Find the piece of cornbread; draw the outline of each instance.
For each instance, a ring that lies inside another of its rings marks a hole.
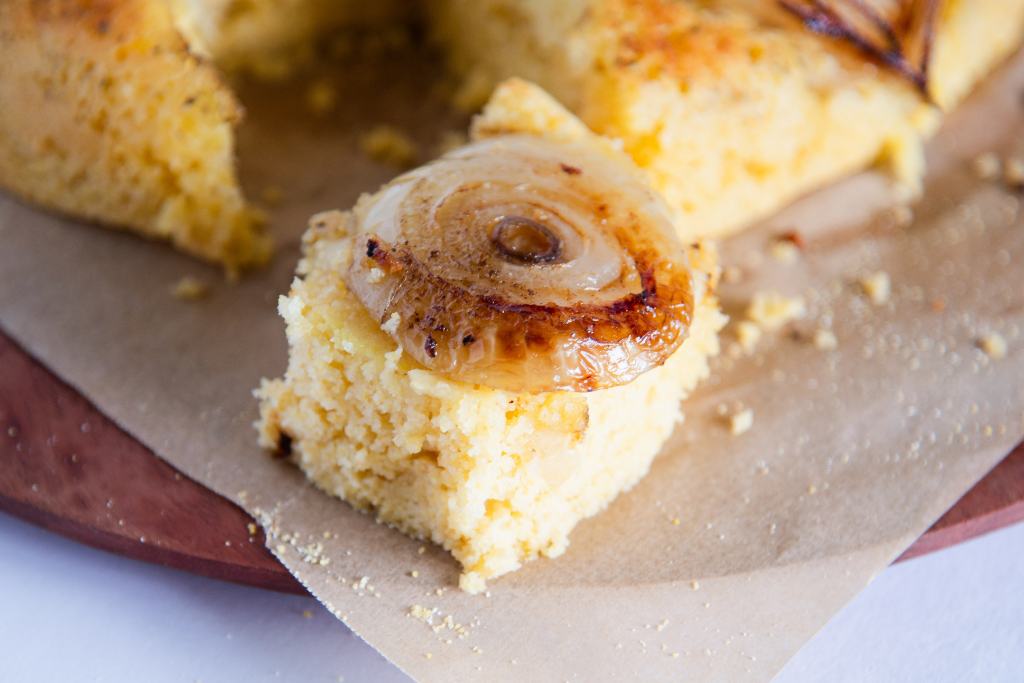
[[[447,548],[463,566],[462,588],[475,592],[483,588],[486,579],[501,575],[540,555],[556,556],[565,550],[571,529],[581,520],[596,513],[640,479],[681,416],[680,402],[708,373],[708,358],[718,352],[717,333],[724,323],[713,292],[717,271],[715,251],[702,243],[689,247],[689,261],[701,285],[688,337],[666,362],[624,385],[588,392],[529,393],[499,390],[452,380],[416,364],[385,332],[386,325],[372,318],[343,280],[352,258],[348,213],[330,212],[315,217],[304,241],[305,255],[289,294],[281,299],[279,309],[286,322],[290,353],[285,378],[264,382],[257,393],[261,400],[261,441],[265,447],[286,450],[317,485],[413,536],[427,538]],[[560,107],[539,102],[528,110],[499,114],[500,102],[492,108],[492,119],[476,128],[478,137],[502,132],[541,133],[555,139],[570,140],[592,135]],[[510,126],[500,129],[499,118]]]
[[[591,392],[515,393],[455,382],[417,366],[395,344],[346,287],[342,278],[351,257],[344,238],[346,214],[333,212],[316,217],[306,239],[306,255],[289,295],[282,298],[279,309],[287,324],[290,355],[285,379],[264,382],[261,388],[261,443],[275,449],[286,443],[295,461],[318,486],[413,536],[429,539],[447,548],[464,567],[461,585],[469,591],[480,590],[484,580],[513,570],[538,555],[555,556],[565,550],[570,530],[582,519],[596,513],[641,478],[680,417],[680,402],[708,372],[708,357],[718,352],[717,332],[724,320],[710,294],[698,305],[688,339],[666,363],[623,386]]]
[[[286,73],[294,61],[302,58],[320,35],[343,26],[362,26],[394,21],[410,9],[398,0],[371,4],[337,0],[236,1],[232,0],[2,0],[0,10],[0,185],[48,208],[173,243],[179,249],[235,270],[267,260],[271,243],[262,230],[260,214],[246,203],[236,175],[234,129],[243,111],[214,66],[272,75]]]
[[[777,209],[801,193],[877,161],[886,161],[912,189],[923,171],[921,140],[935,129],[940,113],[906,79],[870,60],[846,41],[817,35],[774,0],[574,0],[554,3],[543,0],[429,0],[429,20],[455,71],[465,78],[460,100],[481,100],[499,80],[517,76],[537,83],[567,105],[598,133],[622,140],[626,150],[649,174],[653,183],[680,212],[683,237],[725,235]],[[1018,45],[1024,30],[1024,0],[945,0],[940,3],[928,91],[940,105],[947,108],[962,98],[975,82]]]
[[[172,242],[177,248],[235,269],[266,260],[270,244],[261,231],[259,217],[244,201],[235,172],[233,127],[241,112],[235,99],[210,65],[193,56],[177,31],[167,3],[150,0],[89,1],[83,0],[5,0],[0,8],[0,184],[50,208]]]

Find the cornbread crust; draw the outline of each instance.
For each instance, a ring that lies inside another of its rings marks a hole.
[[[241,108],[211,66],[192,55],[176,30],[166,3],[153,0],[7,0],[0,4],[0,171],[0,184],[45,207],[168,241],[184,251],[235,269],[264,261],[269,254],[269,242],[259,229],[259,216],[245,204],[235,173],[233,128]]]
[[[533,81],[564,102],[598,133],[622,140],[626,150],[649,174],[653,183],[682,214],[680,227],[683,238],[725,235],[774,210],[806,191],[877,161],[887,162],[912,190],[923,172],[921,141],[935,130],[940,114],[903,78],[873,63],[848,44],[812,33],[774,1],[752,0],[570,0],[553,4],[541,0],[430,0],[432,29],[466,84],[484,97],[499,80],[516,75]],[[1024,0],[946,0],[940,12],[931,71],[931,94],[944,108],[955,104],[985,73],[1017,46],[1024,31]]]
[[[518,393],[456,382],[421,367],[402,351],[349,291],[343,279],[351,258],[347,213],[331,212],[315,217],[304,241],[305,253],[289,295],[281,299],[279,310],[286,321],[290,353],[285,378],[264,382],[257,393],[261,401],[260,442],[271,449],[287,443],[293,458],[316,485],[412,536],[430,539],[448,549],[465,569],[459,585],[473,593],[483,589],[486,580],[511,571],[538,555],[555,556],[565,551],[570,531],[579,521],[598,512],[646,473],[652,460],[680,417],[679,403],[708,372],[708,358],[718,352],[717,332],[725,324],[712,291],[717,277],[716,254],[700,243],[690,248],[690,265],[707,274],[708,286],[696,307],[688,338],[663,365],[622,386],[590,392]]]

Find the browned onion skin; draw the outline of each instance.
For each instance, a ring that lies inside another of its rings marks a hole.
[[[912,82],[925,96],[929,97],[929,67],[940,0],[779,0],[780,5],[800,18],[811,31],[846,40],[873,58],[878,60]]]
[[[546,173],[557,185],[537,189],[530,199],[545,207],[538,215],[552,215],[557,209],[554,190],[563,191],[576,210],[584,207],[602,228],[628,265],[597,292],[567,291],[546,298],[519,282],[506,282],[493,266],[502,256],[481,248],[474,279],[455,273],[445,254],[403,238],[389,242],[376,232],[357,232],[353,246],[354,257],[347,281],[366,307],[385,324],[396,313],[401,319],[393,335],[407,353],[426,367],[457,380],[513,391],[590,391],[620,385],[663,363],[685,339],[694,308],[694,283],[683,248],[677,242],[666,213],[660,214],[660,201],[627,172],[605,173],[595,166],[596,155],[581,159],[578,146],[545,143],[545,150],[524,173]],[[469,208],[450,218],[473,227],[475,218]],[[621,209],[609,209],[639,196],[652,203]],[[558,264],[539,262],[522,268],[558,268]],[[412,215],[422,215],[425,222],[431,214],[420,207]],[[500,144],[488,153],[502,154]],[[373,268],[383,274],[366,277]],[[450,216],[434,206],[439,216]]]

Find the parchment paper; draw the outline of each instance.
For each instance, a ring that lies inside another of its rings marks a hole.
[[[245,182],[256,197],[269,185],[284,189],[284,201],[271,215],[282,248],[271,268],[229,287],[215,270],[133,237],[76,224],[0,196],[0,319],[5,330],[143,442],[184,472],[260,516],[271,527],[271,546],[296,576],[345,623],[407,672],[422,681],[767,680],[831,616],[1021,439],[1024,428],[1024,233],[1016,196],[974,176],[966,160],[989,148],[1010,155],[1023,132],[1020,100],[1024,59],[997,77],[952,118],[931,151],[932,175],[911,227],[894,227],[888,187],[878,176],[862,175],[809,198],[724,247],[726,262],[741,266],[746,277],[722,290],[728,312],[740,313],[754,290],[771,289],[806,297],[810,317],[765,340],[752,357],[722,357],[714,378],[687,404],[687,417],[642,484],[577,529],[565,557],[539,561],[492,583],[489,596],[469,596],[454,589],[458,567],[444,552],[402,536],[313,489],[293,467],[272,459],[255,447],[253,386],[283,371],[287,350],[274,299],[288,287],[306,217],[316,210],[346,206],[396,173],[361,156],[355,141],[360,131],[380,121],[395,122],[429,143],[456,120],[430,90],[437,69],[420,54],[393,63],[339,73],[339,112],[324,120],[305,114],[301,87],[245,88],[250,115],[240,137]],[[765,255],[771,236],[795,227],[808,242],[798,263],[786,266]],[[874,307],[858,290],[857,279],[872,270],[889,272],[894,287],[890,303]],[[168,290],[185,273],[216,285],[208,300],[189,303],[172,298]],[[752,430],[733,437],[720,414],[740,404],[755,410]],[[1006,358],[992,362],[975,345],[987,332],[1000,332],[1010,344]],[[822,352],[806,339],[819,325],[834,329],[839,349]],[[430,625],[407,614],[413,605],[436,610]]]

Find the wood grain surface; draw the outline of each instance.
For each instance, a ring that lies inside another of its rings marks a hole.
[[[220,579],[299,594],[306,591],[265,548],[261,529],[250,535],[250,516],[232,503],[181,474],[99,412],[90,402],[42,365],[0,331],[0,509],[94,547]],[[1024,519],[1024,443],[967,494],[901,556],[900,560],[931,552]]]

